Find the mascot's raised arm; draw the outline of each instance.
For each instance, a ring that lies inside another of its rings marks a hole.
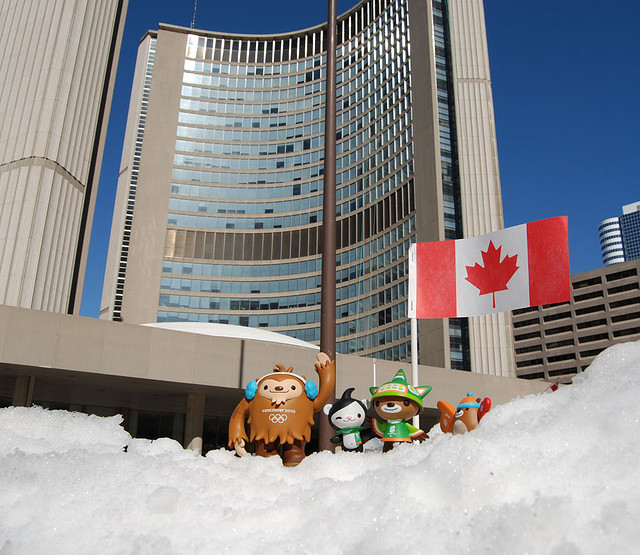
[[[265,457],[276,455],[278,446],[283,445],[283,465],[294,466],[300,463],[305,457],[305,445],[310,439],[313,414],[322,408],[334,389],[335,383],[335,362],[330,360],[327,355],[321,352],[316,357],[315,368],[320,380],[320,388],[312,381],[307,381],[305,377],[294,373],[292,367],[286,368],[278,363],[272,372],[250,382],[245,389],[245,397],[236,407],[231,417],[229,425],[229,447],[234,448],[237,454],[242,456],[246,453],[245,446],[247,441],[254,442],[256,454]],[[247,416],[251,432],[250,439],[246,433],[244,421]]]

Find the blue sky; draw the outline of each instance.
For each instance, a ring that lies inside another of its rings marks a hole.
[[[484,0],[494,100],[505,224],[509,226],[554,216],[568,215],[571,274],[601,267],[597,227],[602,219],[620,215],[622,205],[640,200],[640,2],[636,0],[618,0],[614,5],[594,0],[565,0],[544,4],[530,0]],[[193,15],[194,1],[130,0],[128,10],[96,206],[81,314],[96,318],[98,314],[123,139],[138,42],[148,29],[157,29],[160,22],[190,27]],[[199,0],[196,15],[196,28],[243,33],[272,33],[303,29],[326,21],[327,2],[276,0],[269,3],[247,0],[240,2]],[[357,4],[357,0],[338,0],[338,14]]]

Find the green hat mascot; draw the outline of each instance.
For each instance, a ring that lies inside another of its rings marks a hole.
[[[384,443],[383,452],[391,450],[395,443],[402,442],[422,441],[428,439],[428,435],[422,430],[414,427],[407,422],[422,411],[423,407],[422,399],[432,390],[431,386],[423,386],[415,387],[407,383],[406,377],[403,370],[399,370],[391,381],[377,387],[369,387],[372,397],[371,404],[375,412],[374,425],[374,430]]]

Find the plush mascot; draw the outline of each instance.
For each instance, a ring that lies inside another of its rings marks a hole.
[[[341,444],[344,451],[363,451],[362,432],[366,427],[365,424],[367,418],[368,404],[368,400],[361,400],[353,399],[351,395],[355,388],[348,388],[343,393],[340,399],[334,403],[325,405],[323,411],[328,417],[330,425],[335,429],[338,435],[333,436],[330,441],[335,444]]]
[[[305,377],[294,373],[292,366],[288,369],[278,363],[272,372],[250,382],[245,389],[245,397],[236,407],[231,417],[229,425],[229,447],[234,448],[239,457],[246,454],[245,446],[247,441],[254,442],[256,454],[265,457],[277,455],[279,445],[283,446],[282,458],[284,466],[297,466],[305,457],[305,445],[310,440],[311,428],[314,422],[313,414],[321,409],[333,391],[335,382],[335,362],[330,360],[326,354],[320,353],[316,356],[315,369],[320,379],[320,390],[313,381],[307,381]],[[252,436],[247,438],[244,421],[247,414]]]
[[[474,398],[473,393],[469,392],[466,397],[462,399],[456,408],[446,401],[438,401],[437,406],[441,413],[440,426],[442,431],[446,433],[463,434],[476,428],[482,418],[491,409],[491,399],[487,397],[481,401],[480,397]]]
[[[374,430],[383,442],[383,453],[392,449],[395,443],[402,442],[422,441],[428,439],[428,435],[422,430],[411,425],[407,421],[421,413],[424,406],[422,400],[431,390],[431,386],[423,386],[415,387],[408,384],[403,370],[398,370],[393,380],[378,387],[370,387],[372,397],[371,404],[375,413],[374,424]]]

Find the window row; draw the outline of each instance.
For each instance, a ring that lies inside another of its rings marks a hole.
[[[324,106],[307,112],[302,112],[295,114],[264,117],[252,117],[213,115],[200,112],[197,113],[180,111],[179,115],[179,123],[199,126],[241,129],[266,129],[282,127],[291,127],[324,119]]]
[[[321,253],[323,238],[323,227],[314,226],[307,228],[258,233],[236,233],[229,231],[208,232],[203,230],[167,229],[164,254],[165,258],[184,258],[237,261],[284,259],[312,256],[317,256]],[[338,248],[343,249],[361,244],[368,239],[397,223],[397,213],[404,208],[396,206],[398,199],[394,195],[385,199],[372,208],[338,221],[336,232],[336,243]],[[169,214],[169,222],[181,223],[183,217],[187,223],[208,223],[204,220],[223,220],[215,217],[175,215]],[[251,219],[243,220],[234,220],[230,219],[228,225],[236,226],[260,223]],[[401,229],[412,229],[414,219],[406,219],[399,224]],[[311,218],[314,214],[303,214],[299,216],[282,216],[283,222],[287,218]]]
[[[326,78],[326,66],[313,67],[301,73],[270,77],[250,74],[250,70],[238,70],[238,78],[222,72],[219,64],[208,65],[186,60],[184,69],[183,82],[193,84],[201,84],[206,86],[239,89],[283,89],[288,88],[296,90],[298,95],[305,89],[299,86]]]
[[[186,176],[179,171],[185,168],[207,168],[237,171],[263,171],[301,167],[302,179],[308,179],[312,177],[322,175],[324,166],[318,163],[324,161],[321,151],[317,151],[307,154],[298,154],[276,158],[262,157],[258,158],[240,157],[236,158],[222,157],[208,157],[192,155],[174,154],[174,165],[184,167],[175,169],[174,175]],[[367,153],[370,149],[369,145],[336,159],[336,170],[352,165],[348,171],[340,172],[338,180],[341,184],[354,180],[361,176],[374,175],[374,180],[367,179],[367,183],[379,181],[386,175],[392,174],[413,156],[413,147],[412,143],[403,147],[402,136],[374,154],[364,158],[361,153]],[[282,171],[275,174],[283,173],[283,178],[287,177]],[[314,167],[310,164],[319,164]]]
[[[316,180],[277,187],[224,187],[213,185],[196,185],[173,183],[170,191],[172,196],[196,197],[202,199],[212,198],[217,199],[228,199],[230,213],[253,213],[249,205],[254,203],[239,203],[234,206],[233,200],[243,200],[260,201],[269,199],[276,203],[275,198],[304,196],[318,192],[322,185],[320,180]],[[351,177],[351,172],[341,172],[340,177],[341,186],[337,188],[336,196],[338,201],[344,198],[355,197],[337,206],[337,215],[347,214],[363,207],[371,205],[384,195],[404,185],[407,179],[412,173],[412,163],[404,171],[392,174],[374,188],[367,190],[370,184],[379,177],[378,173],[372,176],[366,175],[358,178],[342,186],[342,180],[349,181]],[[301,199],[295,199],[291,201],[291,211],[296,211],[302,209]],[[322,193],[317,200],[309,202],[309,209],[313,206],[315,202],[319,207],[322,203]],[[282,208],[284,212],[288,205],[273,206],[275,214],[277,208]],[[199,207],[197,211],[205,211]]]
[[[291,90],[295,90],[295,98],[301,98],[305,96],[310,96],[324,91],[326,84],[324,80],[320,80],[320,71],[317,71],[318,76],[315,81],[304,85],[296,86],[298,77],[264,78],[246,79],[230,77],[221,77],[214,75],[200,74],[184,72],[182,81],[184,85],[192,85],[216,88],[235,89],[245,90],[250,88],[257,89],[282,89],[291,86]],[[324,68],[322,72],[324,75]]]
[[[319,29],[309,34],[302,34],[294,37],[280,38],[264,38],[256,40],[231,38],[227,37],[204,37],[193,34],[188,35],[187,42],[186,57],[191,58],[234,63],[267,64],[287,62],[291,59],[309,57],[322,54],[325,49],[325,29]]]
[[[170,294],[160,293],[159,298],[159,306],[173,308],[187,308],[195,310],[249,311],[255,311],[272,312],[276,310],[284,310],[296,308],[319,307],[321,303],[321,293],[315,293],[267,298],[237,299],[222,297],[212,297]],[[318,310],[293,313],[300,315],[301,323],[315,323]],[[280,314],[285,317],[289,314]]]
[[[322,195],[315,195],[294,200],[270,202],[242,202],[212,201],[169,198],[169,211],[175,211],[213,214],[248,215],[279,214],[313,210],[322,206]],[[297,187],[298,192],[292,194],[299,197],[301,187]]]
[[[366,177],[361,174],[358,166],[339,173],[336,177],[336,183],[339,188],[344,182],[353,185],[359,191],[377,182],[375,187],[363,193],[359,199],[352,199],[338,207],[338,214],[345,214],[360,206],[360,207],[374,201],[413,177],[412,148],[407,148]],[[315,177],[314,172],[318,170],[323,174],[323,168],[313,167],[281,172],[240,173],[232,172],[221,172],[173,168],[172,176],[175,180],[227,185],[266,185],[293,182],[291,189],[274,187],[274,192],[286,193],[295,187],[295,182],[300,181],[300,188],[308,179],[310,191],[319,185],[311,183],[311,177]],[[257,189],[241,187],[216,187],[212,184],[207,192],[214,193],[215,198],[238,199],[249,199],[248,193]],[[217,195],[223,191],[228,191],[228,195]]]
[[[313,212],[304,212],[300,214],[258,218],[249,217],[245,218],[240,218],[236,216],[223,217],[219,216],[200,216],[174,213],[170,212],[167,217],[167,225],[183,228],[215,229],[222,230],[224,229],[231,230],[235,229],[248,231],[257,230],[266,230],[296,227],[312,225],[321,221],[323,212],[321,210]]]
[[[242,156],[250,156],[254,157],[263,156],[270,156],[296,153],[300,153],[319,150],[318,156],[317,160],[311,159],[311,161],[324,160],[324,136],[314,136],[302,140],[289,142],[280,144],[275,143],[255,144],[217,143],[186,140],[176,140],[176,151],[203,154]]]
[[[286,276],[292,276],[320,271],[321,265],[320,259],[312,259],[274,264],[256,264],[252,265],[234,264],[214,264],[183,262],[164,260],[162,272],[167,274],[225,278],[250,278]]]
[[[263,104],[296,100],[301,109],[306,109],[324,104],[324,93],[311,96],[308,93],[306,86],[294,89],[264,89],[260,90],[252,89],[221,89],[202,86],[183,85],[181,91],[182,97],[187,97],[214,100],[220,100],[238,103],[238,109],[246,103],[254,102]]]
[[[274,199],[300,196],[304,196],[318,192],[321,188],[321,180],[317,180],[291,185],[283,185],[279,187],[222,187],[213,185],[198,185],[182,184],[172,183],[170,191],[171,195],[175,195],[196,198],[228,199],[227,202],[231,202],[234,200],[246,200],[255,201],[272,200],[277,203]],[[322,205],[322,200],[320,200],[318,205]]]
[[[243,157],[231,158],[226,156],[214,157],[203,156],[188,154],[174,154],[174,165],[192,168],[209,168],[236,171],[256,171],[282,169],[307,166],[313,164],[317,165],[314,172],[316,175],[320,173],[320,163],[324,160],[323,153],[318,150],[312,153],[268,158],[263,156],[258,158]]]
[[[168,224],[183,228],[199,228],[203,231],[182,230],[168,229],[165,256],[171,257],[202,258],[214,258],[227,259],[220,255],[229,252],[237,253],[236,248],[224,246],[224,236],[233,243],[234,234],[226,232],[215,234],[203,229],[243,229],[250,230],[298,227],[302,225],[312,224],[321,219],[322,211],[308,213],[260,218],[240,217],[237,213],[230,217],[186,215],[169,212],[167,219]],[[337,221],[336,238],[337,248],[347,248],[352,245],[358,245],[403,221],[409,229],[411,224],[408,218],[415,210],[414,199],[413,180],[383,198],[378,202]],[[299,247],[299,256],[313,256],[319,253],[322,242],[322,230],[315,227],[265,234],[247,234],[244,240],[240,234],[235,240],[236,244],[253,244],[253,248],[246,246],[252,254],[251,260],[259,260],[268,259],[275,243],[280,241],[280,237],[288,236],[282,241],[295,251]],[[192,201],[184,199],[170,199],[170,204],[184,205],[187,207],[203,201]],[[263,245],[262,235],[273,237],[274,241],[268,248]],[[185,251],[181,247],[183,235],[191,247]],[[280,256],[287,258],[286,251],[279,251]]]
[[[368,275],[384,268],[384,284],[390,284],[406,275],[406,261],[385,269],[393,261],[401,261],[406,258],[415,230],[412,220],[373,240],[369,241],[336,255],[336,283],[343,283],[350,280],[359,280]],[[321,260],[318,258],[273,264],[212,264],[163,260],[163,273],[178,276],[191,276],[225,278],[245,278],[246,282],[250,278],[289,276],[318,272],[321,268]],[[186,232],[183,237],[187,238]]]
[[[316,177],[323,175],[323,166],[312,166],[304,168],[278,172],[272,172],[264,171],[252,173],[225,172],[202,170],[194,170],[175,168],[172,171],[172,179],[180,181],[186,181],[222,184],[249,185],[291,183],[304,180],[307,181]]]
[[[261,131],[244,131],[237,129],[214,129],[203,127],[192,127],[179,125],[177,131],[178,138],[188,138],[229,143],[256,143],[260,144],[274,142],[281,142],[294,139],[310,138],[324,133],[324,122],[323,120],[313,124],[284,129],[273,129]]]
[[[180,110],[203,112],[223,115],[244,116],[272,116],[278,114],[297,113],[312,113],[314,108],[321,105],[322,95],[318,95],[313,97],[307,97],[302,99],[285,102],[263,103],[250,103],[246,101],[234,102],[206,101],[186,98],[182,98],[180,104]],[[188,94],[184,94],[184,89],[188,88],[183,86],[183,96],[192,96]]]
[[[287,64],[278,64],[258,66],[247,65],[225,64],[202,61],[197,61],[188,58],[185,60],[184,69],[188,71],[194,71],[202,73],[220,74],[230,76],[258,76],[285,75],[305,72],[311,69],[319,67],[323,64],[325,60],[318,57],[316,58],[297,61]]]
[[[300,292],[320,288],[321,276],[295,277],[284,280],[259,281],[209,280],[165,277],[161,278],[161,291],[177,291],[193,293],[210,293],[218,295],[264,295]],[[373,310],[378,307],[406,298],[408,285],[403,263],[397,267],[389,268],[384,272],[362,279],[356,283],[337,288],[336,297],[338,301],[347,301],[360,296],[357,313]],[[236,309],[261,310],[319,305],[320,298],[315,302],[312,293],[297,297],[294,305],[292,301],[264,298],[245,299],[241,308],[235,308],[223,297],[190,296],[189,304],[190,308],[232,310]],[[355,307],[348,303],[337,307],[337,317],[342,318],[355,313]],[[371,296],[364,296],[372,292],[376,293]],[[391,273],[397,277],[391,279]]]
[[[192,278],[161,277],[161,290],[190,292],[191,293],[211,293],[223,295],[244,294],[260,294],[265,295],[279,293],[290,293],[312,289],[320,289],[321,279],[319,275],[305,277],[293,277],[283,280],[256,281],[220,280],[208,280]],[[265,310],[270,306],[256,306],[250,310]],[[306,304],[310,305],[317,304],[312,301]],[[252,302],[259,299],[252,299]]]

